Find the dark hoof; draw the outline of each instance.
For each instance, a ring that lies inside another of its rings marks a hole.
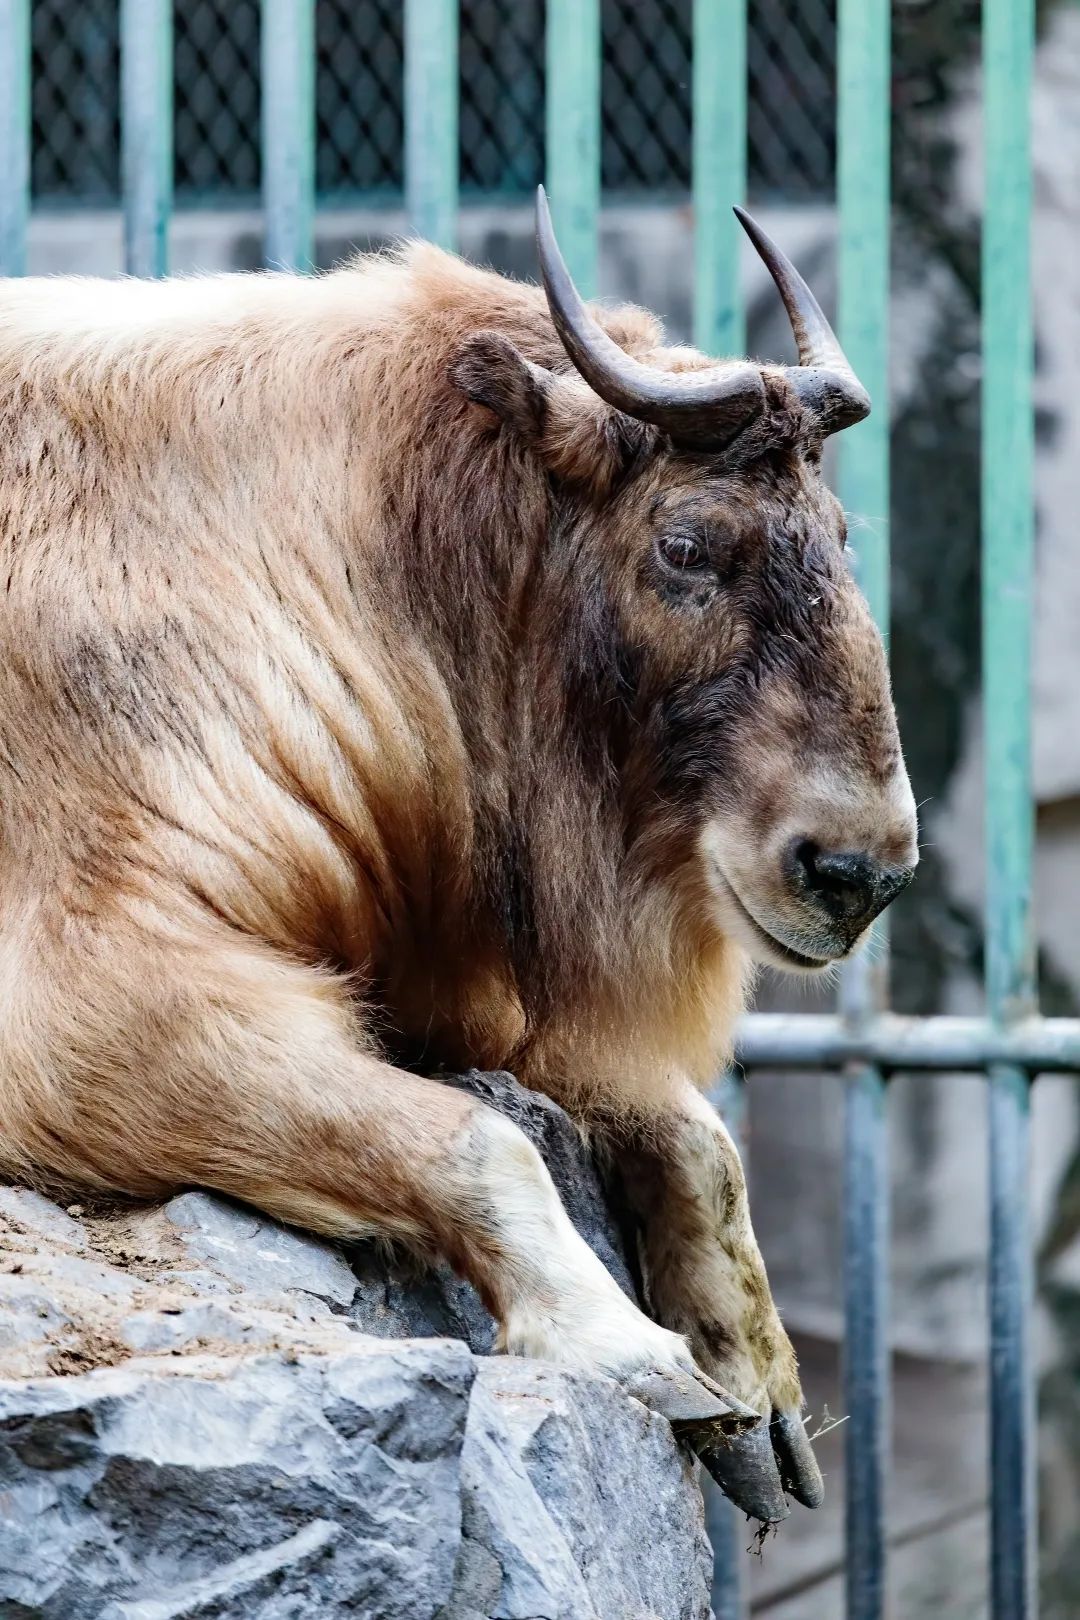
[[[720,1488],[741,1511],[765,1524],[775,1524],[787,1518],[790,1514],[773,1451],[769,1425],[763,1421],[728,1440],[699,1450],[699,1459]]]
[[[801,1416],[796,1409],[773,1415],[770,1425],[772,1444],[783,1489],[802,1505],[812,1509],[820,1506],[824,1497],[823,1479]]]
[[[679,1429],[681,1434],[700,1429],[709,1431],[710,1436],[735,1434],[758,1421],[760,1416],[703,1375],[695,1376],[680,1371],[668,1372],[655,1371],[642,1375],[626,1387],[627,1391]]]

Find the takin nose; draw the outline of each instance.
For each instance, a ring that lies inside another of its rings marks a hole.
[[[823,850],[810,839],[795,839],[789,848],[785,864],[789,883],[794,892],[813,904],[855,937],[913,880],[914,868],[909,866],[886,866],[867,852],[835,851]]]

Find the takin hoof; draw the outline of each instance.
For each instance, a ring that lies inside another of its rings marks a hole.
[[[627,1392],[672,1424],[682,1438],[695,1447],[707,1437],[733,1437],[761,1421],[759,1414],[727,1392],[704,1374],[691,1375],[682,1371],[655,1370],[639,1376],[626,1385]]]
[[[820,1506],[824,1497],[823,1479],[800,1413],[794,1408],[774,1414],[769,1425],[773,1449],[784,1491],[805,1507],[813,1509]]]
[[[733,1437],[696,1448],[703,1465],[720,1488],[738,1508],[764,1524],[776,1524],[787,1518],[790,1513],[773,1448],[769,1424],[763,1421]]]
[[[775,1524],[789,1517],[788,1495],[811,1510],[820,1506],[825,1493],[821,1473],[799,1412],[793,1409],[774,1414],[772,1419],[733,1437],[695,1447],[704,1467],[738,1508],[765,1524]]]

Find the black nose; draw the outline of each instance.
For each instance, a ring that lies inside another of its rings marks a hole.
[[[834,851],[823,850],[810,839],[796,840],[789,852],[789,878],[795,890],[822,908],[834,919],[856,932],[861,931],[909,884],[913,876],[913,868],[884,865],[866,852]]]

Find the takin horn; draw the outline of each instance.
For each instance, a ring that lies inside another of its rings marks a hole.
[[[735,214],[776,285],[791,324],[799,356],[799,367],[785,367],[786,375],[803,405],[814,414],[823,437],[843,429],[867,417],[871,408],[870,398],[849,364],[832,329],[807,283],[782,251],[743,208],[734,207]]]
[[[765,391],[760,369],[748,363],[729,364],[695,372],[677,374],[647,366],[621,349],[587,310],[571,278],[556,241],[544,188],[537,189],[537,243],[543,282],[553,323],[571,361],[589,386],[610,405],[628,415],[658,425],[679,442],[703,448],[725,446],[765,406]]]
[[[645,365],[619,347],[588,311],[571,278],[557,244],[544,188],[537,191],[536,235],[543,282],[553,323],[571,361],[589,386],[610,405],[628,415],[661,427],[677,442],[699,449],[724,448],[765,406],[765,390],[760,368],[747,362],[732,362],[695,372],[674,373]],[[814,415],[817,431],[826,436],[863,418],[870,408],[868,396],[856,378],[812,293],[788,259],[742,209],[734,210],[774,280],[792,324],[801,364],[784,370],[801,402]]]

